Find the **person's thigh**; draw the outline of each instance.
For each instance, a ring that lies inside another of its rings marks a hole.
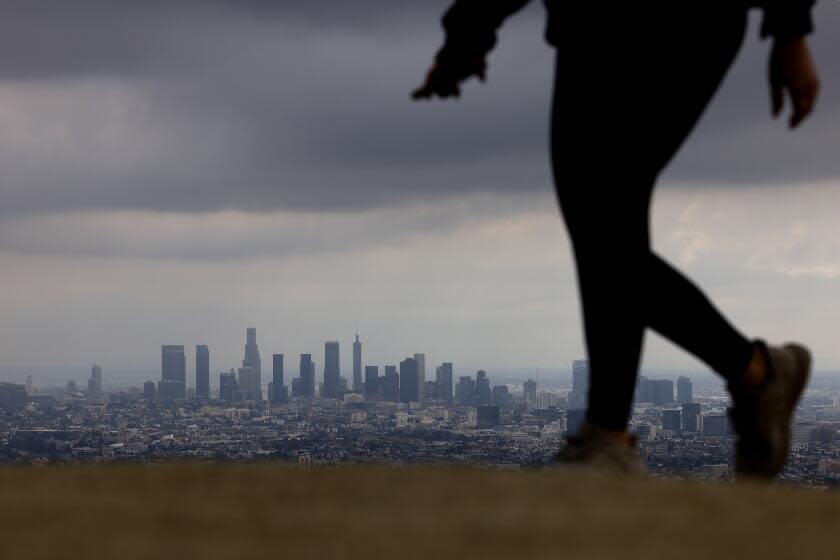
[[[558,193],[561,199],[574,197],[574,203],[599,207],[612,199],[620,208],[641,197],[647,202],[655,178],[673,156],[699,119],[721,82],[742,44],[746,23],[746,10],[740,2],[667,2],[655,0],[606,8],[600,3],[560,3],[555,88],[552,122],[552,154]]]

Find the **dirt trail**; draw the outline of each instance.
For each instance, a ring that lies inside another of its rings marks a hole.
[[[609,559],[632,558],[707,559],[716,558],[840,558],[840,494],[744,485],[720,485],[651,481],[618,481],[559,472],[517,473],[459,469],[430,469],[344,468],[303,470],[275,465],[154,465],[52,469],[0,469],[0,556],[4,559],[43,558],[104,558],[122,560],[159,558],[212,559],[272,558],[564,558]]]

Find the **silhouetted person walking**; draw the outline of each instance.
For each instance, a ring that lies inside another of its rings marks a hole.
[[[748,8],[755,6],[764,9],[761,37],[773,37],[769,68],[772,114],[778,117],[787,96],[793,108],[788,126],[795,129],[813,109],[819,87],[816,71],[805,37],[812,32],[811,0],[745,0],[606,2],[545,0],[548,13],[546,38],[557,50],[551,137],[553,167],[557,196],[574,251],[591,375],[587,420],[579,434],[569,438],[558,459],[629,473],[645,472],[633,438],[627,431],[644,331],[649,326],[692,353],[725,378],[734,403],[730,415],[738,436],[736,467],[740,475],[773,477],[781,471],[789,450],[791,417],[809,375],[810,354],[802,345],[768,346],[762,338],[748,339],[733,327],[693,283],[652,251],[649,236],[649,208],[654,182],[693,128],[730,67],[744,39]],[[486,55],[496,43],[496,31],[505,18],[527,4],[527,0],[457,0],[442,18],[447,37],[423,85],[413,95],[414,99],[460,97],[459,83],[473,76],[485,81]]]

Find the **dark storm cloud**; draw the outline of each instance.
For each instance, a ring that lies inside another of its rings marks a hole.
[[[489,84],[468,86],[461,103],[411,104],[407,93],[417,84],[440,40],[439,17],[448,2],[373,1],[361,2],[298,2],[181,0],[164,2],[24,0],[4,3],[0,13],[0,213],[103,209],[187,211],[304,209],[359,210],[480,191],[521,195],[545,191],[550,185],[546,147],[552,53],[542,41],[542,8],[538,2],[507,24],[491,61]],[[833,3],[823,2],[817,15],[819,33],[814,39],[826,83],[819,116],[797,135],[788,134],[780,123],[769,125],[764,76],[766,43],[758,45],[753,27],[745,51],[709,115],[667,176],[672,179],[755,182],[818,179],[840,175],[840,160],[833,155],[839,139],[833,123],[838,114],[837,92],[840,61],[836,61],[838,10]]]

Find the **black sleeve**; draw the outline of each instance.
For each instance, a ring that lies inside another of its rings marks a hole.
[[[815,0],[765,0],[760,3],[764,11],[764,16],[761,28],[761,38],[771,37],[779,39],[786,39],[799,37],[809,34],[813,31],[813,22],[811,12]]]
[[[435,59],[438,63],[445,63],[456,68],[484,57],[496,44],[496,32],[506,18],[526,5],[529,0],[456,0],[443,17],[442,22],[445,33],[445,44],[438,52]]]

